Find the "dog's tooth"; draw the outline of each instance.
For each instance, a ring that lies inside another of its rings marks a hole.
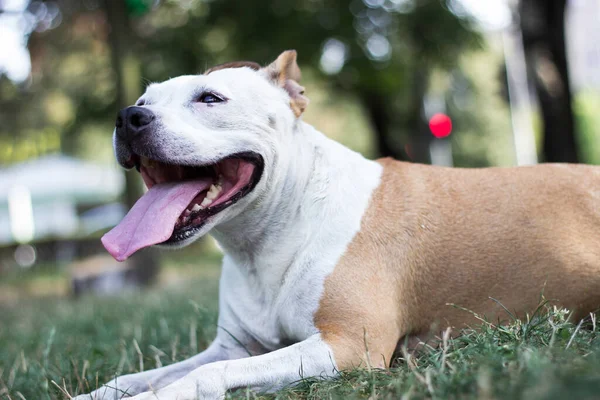
[[[206,196],[207,199],[213,200],[217,197],[220,191],[220,190],[217,186],[213,185],[212,184]]]
[[[186,209],[183,214],[185,218],[186,217],[190,215],[189,214],[192,212],[188,209]]]
[[[212,203],[212,200],[207,198],[204,198],[201,204],[200,205],[200,206],[205,207],[206,207]]]
[[[196,204],[195,203],[192,209],[192,212],[196,212],[200,210],[201,209],[200,205]]]

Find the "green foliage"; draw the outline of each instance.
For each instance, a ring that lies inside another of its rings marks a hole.
[[[132,15],[136,16],[140,16],[145,14],[151,10],[153,2],[153,0],[125,0],[127,11]]]
[[[579,133],[578,140],[578,144],[581,154],[581,161],[592,164],[600,164],[600,113],[597,112],[600,108],[600,94],[590,91],[584,91],[575,96],[573,108],[576,119],[576,127]]]
[[[380,96],[398,142],[403,144],[414,125],[414,110],[420,99],[413,86],[414,75],[435,67],[446,71],[458,66],[459,55],[465,50],[480,47],[481,39],[469,19],[459,18],[450,11],[447,0],[370,1],[352,0],[306,0],[291,2],[282,0],[162,1],[154,9],[150,0],[118,0],[125,2],[132,24],[128,45],[141,67],[144,82],[163,80],[177,75],[199,73],[213,64],[239,59],[250,59],[265,64],[271,61],[284,49],[297,48],[301,65],[336,98],[349,95],[364,103],[374,95]],[[111,65],[111,49],[108,43],[110,27],[100,3],[78,0],[61,7],[62,23],[52,30],[32,34],[29,40],[33,69],[31,80],[18,88],[5,79],[0,79],[0,116],[3,122],[0,132],[0,163],[10,163],[60,150],[70,154],[88,156],[88,139],[104,129],[100,137],[109,148],[111,129],[117,107],[116,77]],[[319,67],[325,43],[334,39],[345,48],[345,61],[341,69],[326,76]],[[143,82],[127,82],[135,88]]]
[[[421,103],[426,92],[429,73],[435,68],[446,71],[459,67],[462,52],[482,48],[482,37],[476,31],[470,19],[458,17],[450,11],[447,0],[370,1],[352,0],[306,0],[295,2],[279,0],[230,0],[225,1],[184,3],[178,2],[166,2],[152,14],[137,22],[149,34],[140,53],[145,76],[154,81],[194,71],[202,72],[207,66],[237,59],[246,59],[265,64],[271,61],[284,49],[293,48],[298,51],[301,66],[319,73],[320,84],[332,92],[335,97],[351,94],[357,97],[366,110],[375,134],[387,137],[398,149],[411,141],[411,137],[420,133]],[[345,61],[340,69],[326,75],[319,66],[327,44],[333,40],[345,50]],[[376,110],[368,111],[376,103]]]
[[[449,114],[453,117],[453,133],[451,137],[455,165],[463,167],[510,166],[515,164],[514,153],[514,144],[511,132],[511,116],[507,104],[499,94],[502,89],[502,83],[499,78],[499,71],[489,67],[492,65],[501,65],[502,55],[500,49],[490,49],[485,52],[470,52],[462,56],[460,62],[461,68],[454,70],[450,77],[451,90],[446,91],[446,102]]]
[[[106,42],[105,19],[99,10],[88,10],[75,2],[73,7],[62,10],[64,21],[56,28],[41,34],[33,34],[29,41],[33,67],[31,80],[20,86],[16,86],[5,78],[0,78],[0,119],[4,122],[0,128],[0,164],[16,162],[48,153],[62,151],[76,155],[82,133],[88,129],[89,125],[105,124],[105,137],[108,144],[111,131],[116,91],[114,74],[110,67],[110,52]]]

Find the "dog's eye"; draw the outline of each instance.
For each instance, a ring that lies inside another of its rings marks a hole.
[[[136,106],[144,106],[145,104],[145,100],[141,99],[137,101]]]
[[[225,101],[222,98],[215,94],[210,92],[203,92],[198,99],[198,102],[205,103],[216,103]]]

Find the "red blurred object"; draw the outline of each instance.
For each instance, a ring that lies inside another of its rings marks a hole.
[[[433,115],[429,121],[429,127],[433,136],[439,139],[449,136],[452,130],[452,122],[449,116],[442,113],[438,113]]]

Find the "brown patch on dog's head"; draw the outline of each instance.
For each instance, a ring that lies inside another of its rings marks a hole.
[[[304,88],[299,83],[301,76],[301,72],[296,60],[298,53],[294,50],[287,50],[280,54],[276,60],[269,65],[263,68],[257,63],[249,61],[238,61],[221,64],[210,68],[205,71],[203,75],[207,75],[218,70],[233,68],[241,68],[246,67],[258,71],[263,71],[268,79],[286,91],[290,97],[290,106],[296,117],[298,117],[304,112],[310,100],[304,94]]]
[[[261,66],[257,63],[249,61],[236,61],[234,62],[230,62],[211,67],[204,72],[204,75],[208,75],[212,72],[219,70],[231,68],[240,68],[245,67],[250,68],[257,71],[261,69]]]
[[[267,78],[279,86],[286,90],[290,97],[290,106],[297,118],[304,112],[310,100],[304,96],[304,88],[299,83],[301,76],[301,71],[297,64],[297,54],[295,50],[287,50],[280,54],[274,62],[262,69],[266,74]]]

